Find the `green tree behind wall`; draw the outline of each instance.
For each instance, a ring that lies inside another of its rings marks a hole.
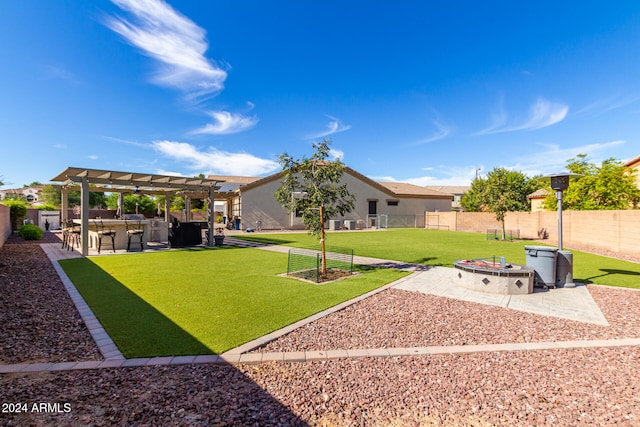
[[[580,154],[573,158],[568,160],[566,167],[569,171],[583,176],[570,179],[568,188],[563,194],[563,209],[578,210],[621,210],[638,208],[640,201],[640,190],[636,185],[633,171],[626,168],[622,162],[612,158],[606,159],[599,165],[591,162],[586,154]],[[556,210],[557,202],[554,191],[545,200],[544,205],[545,209]]]
[[[505,237],[505,216],[508,211],[527,211],[531,209],[527,196],[537,189],[536,178],[530,178],[521,172],[496,167],[487,174],[486,178],[479,177],[472,182],[471,189],[462,197],[461,204],[466,211],[482,211],[494,213],[497,221],[501,222],[503,240]]]

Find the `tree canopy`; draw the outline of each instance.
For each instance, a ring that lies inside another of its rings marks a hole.
[[[317,151],[309,158],[295,159],[286,153],[279,156],[283,174],[281,187],[275,193],[276,200],[290,213],[298,213],[308,232],[320,239],[322,246],[322,272],[326,274],[326,259],[324,247],[324,223],[326,219],[338,216],[342,216],[351,211],[355,205],[355,196],[350,194],[345,183],[340,183],[345,167],[340,159],[330,160],[330,140],[324,139],[320,142],[314,143],[313,148]]]
[[[157,211],[157,205],[158,201],[154,198],[146,195],[125,194],[123,200],[123,213],[135,213],[137,208],[137,213],[153,213]],[[106,206],[110,209],[117,210],[118,204],[119,193],[110,193],[105,200]]]
[[[472,182],[471,189],[462,197],[461,204],[466,211],[477,211],[494,212],[497,221],[501,222],[504,236],[505,230],[504,220],[507,211],[528,211],[530,207],[527,196],[536,190],[538,186],[536,178],[530,178],[521,172],[508,170],[504,168],[494,168],[485,178],[479,177]]]
[[[563,209],[580,210],[621,210],[633,208],[637,208],[640,201],[640,191],[635,183],[633,171],[628,170],[621,161],[610,158],[605,160],[599,165],[590,162],[586,154],[579,154],[576,158],[568,159],[566,169],[583,177],[570,178],[568,189],[563,194]],[[548,209],[555,209],[557,202],[554,192],[545,199],[544,207]]]
[[[59,207],[61,206],[61,186],[57,185],[45,184],[42,189],[42,196],[45,202],[54,206]],[[104,207],[106,203],[105,200],[106,198],[104,193],[100,192],[89,192],[89,205],[92,207]],[[68,191],[68,203],[69,207],[79,206],[81,203],[81,194],[79,190]]]

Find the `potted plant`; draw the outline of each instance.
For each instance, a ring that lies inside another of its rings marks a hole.
[[[224,234],[224,228],[222,227],[216,227],[215,229],[214,238],[214,242],[215,246],[222,246],[223,244],[225,235]]]

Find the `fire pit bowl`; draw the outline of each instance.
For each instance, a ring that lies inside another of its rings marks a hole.
[[[520,295],[533,293],[534,268],[515,264],[510,264],[506,263],[504,257],[493,257],[488,259],[481,259],[461,260],[454,262],[454,283],[458,286],[471,290],[497,294],[510,295]]]

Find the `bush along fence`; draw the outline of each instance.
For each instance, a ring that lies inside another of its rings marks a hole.
[[[320,282],[321,272],[322,255],[320,251],[309,249],[291,248],[288,253],[287,276],[300,278],[318,283]],[[338,270],[351,274],[353,271],[353,250],[342,248],[332,248],[331,251],[326,251],[327,270]]]

